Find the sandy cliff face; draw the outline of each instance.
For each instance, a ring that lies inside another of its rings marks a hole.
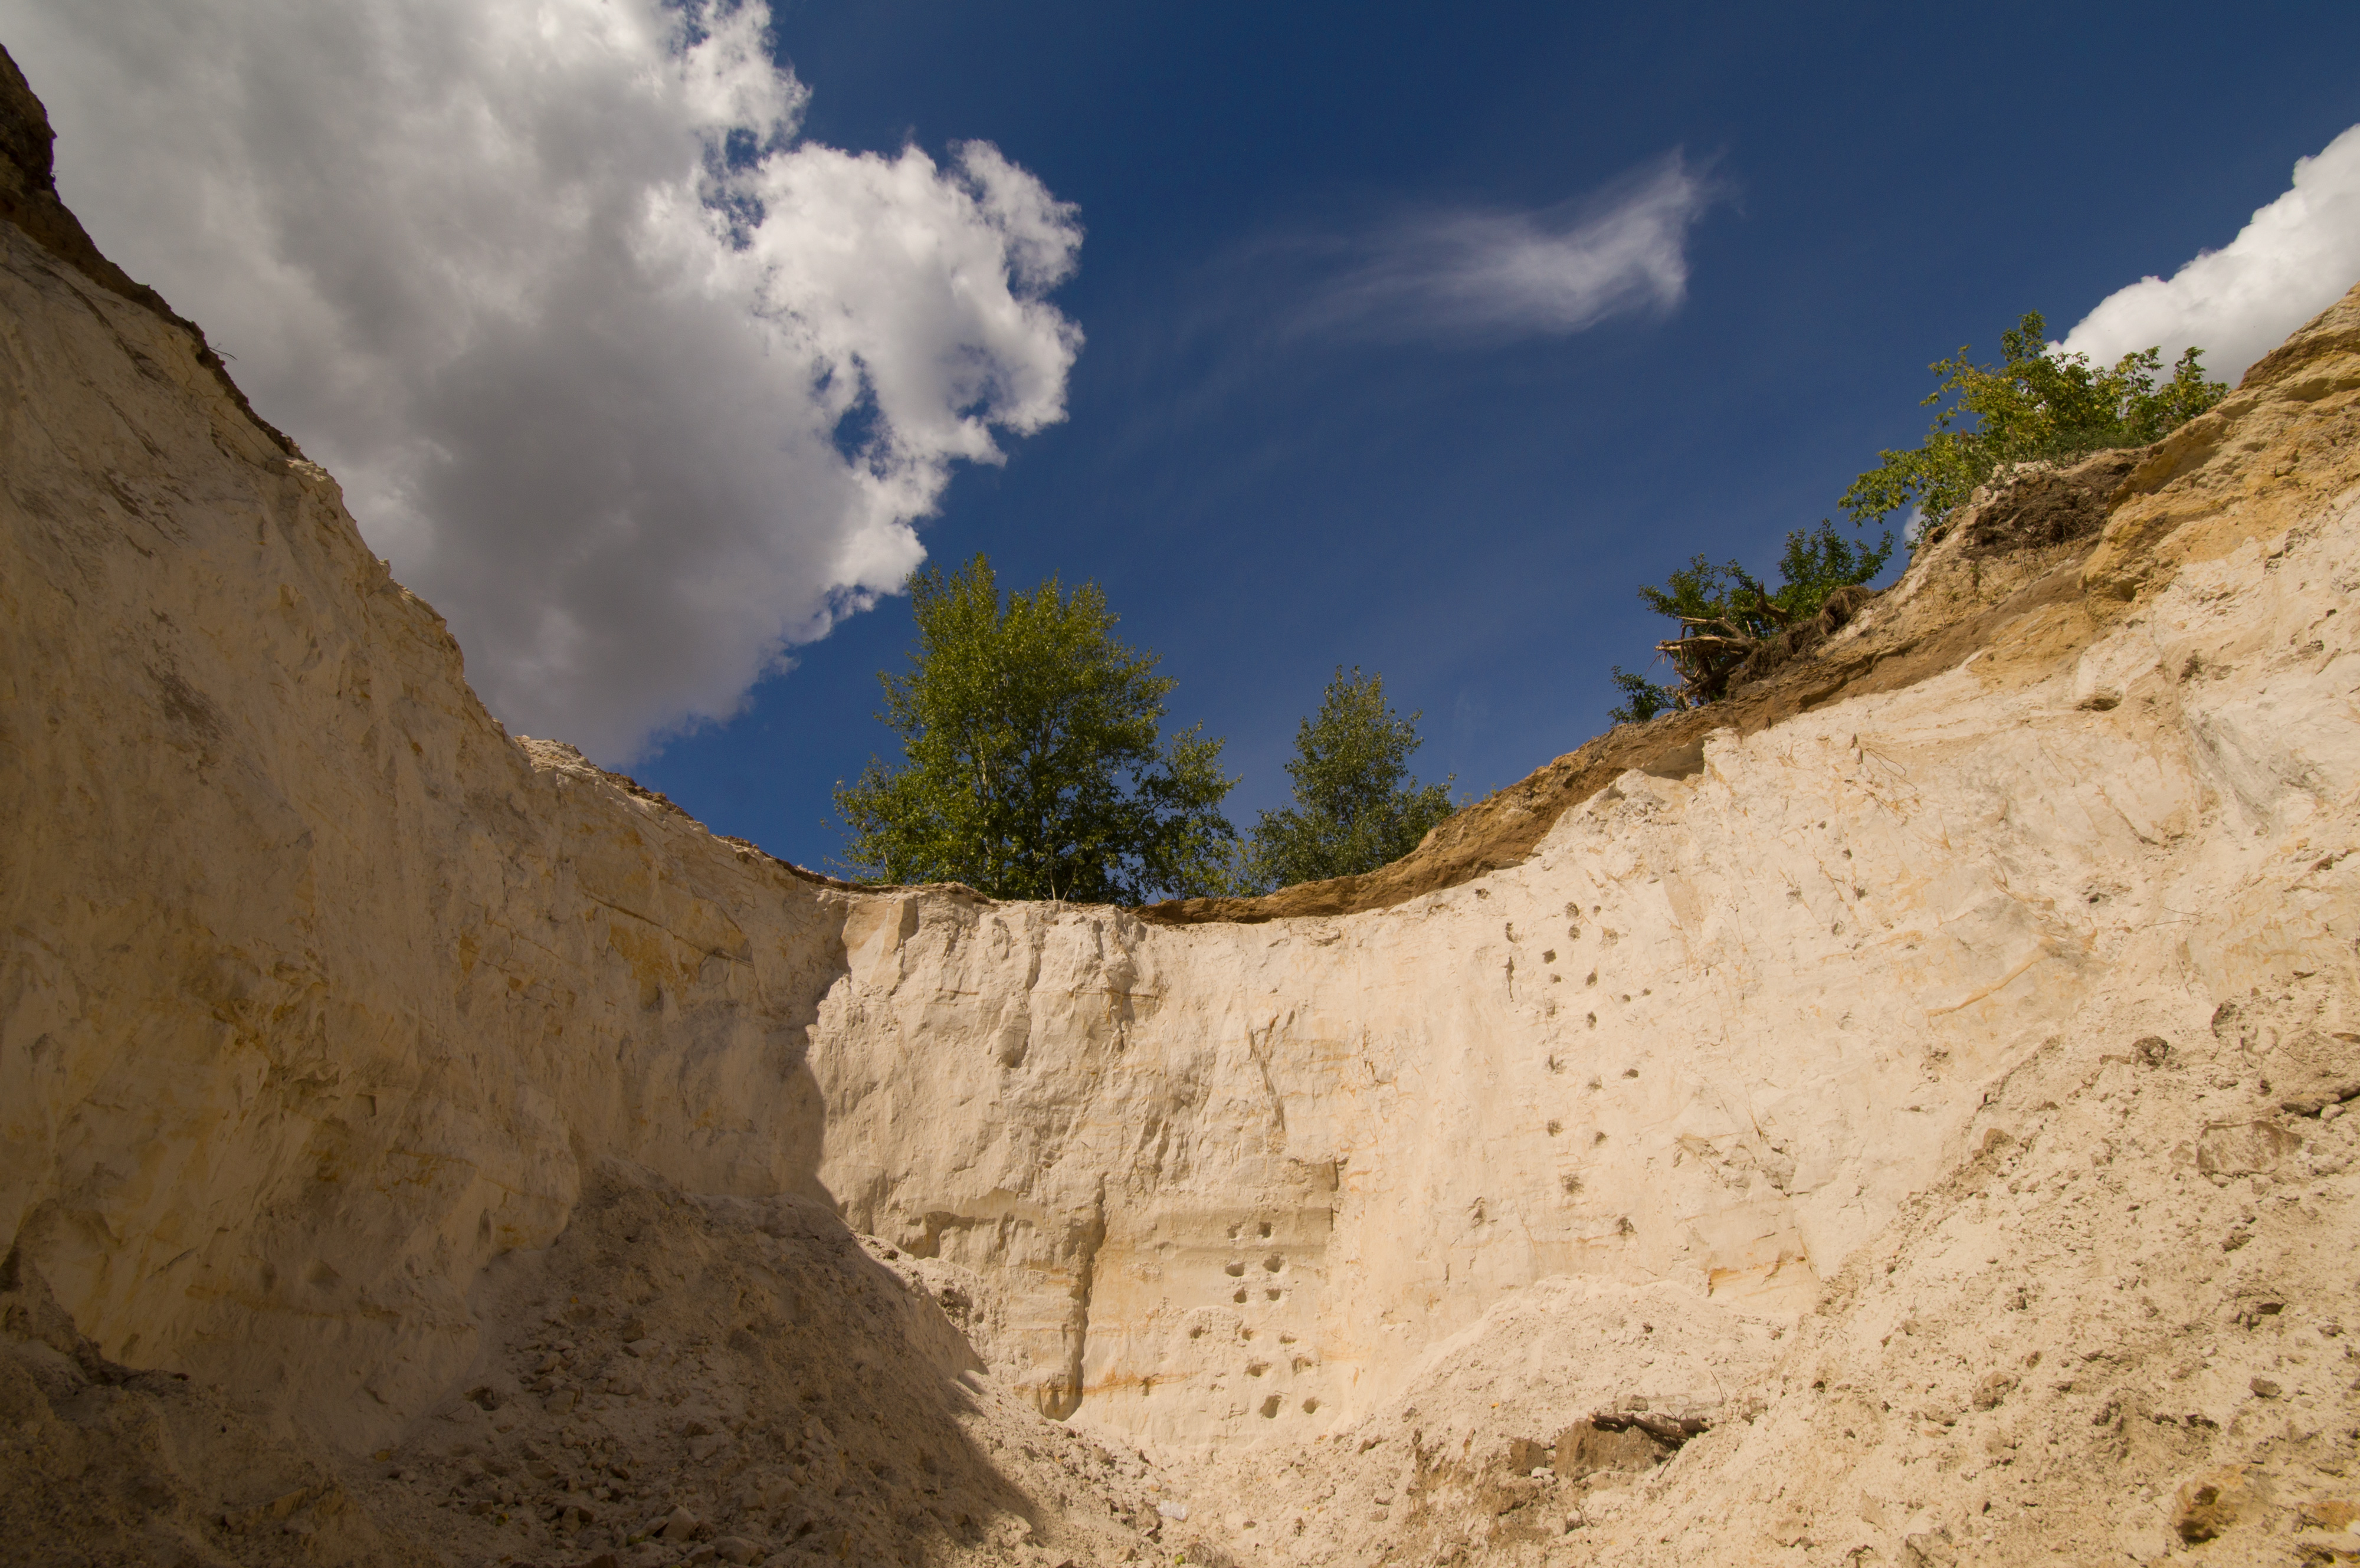
[[[1420,1356],[1517,1289],[1558,1274],[1676,1283],[1735,1312],[1790,1319],[1915,1197],[1973,1152],[1995,1084],[2060,1042],[2200,1035],[2223,999],[2299,983],[2326,1035],[2349,1028],[2355,908],[2339,860],[2360,741],[2335,622],[2352,582],[2348,500],[2255,474],[2250,444],[2284,471],[2308,438],[2338,463],[2355,362],[2335,360],[2283,393],[2243,392],[2211,433],[2237,455],[2157,494],[2136,490],[2181,453],[2151,458],[2103,539],[1990,561],[1963,527],[1825,651],[1819,667],[1865,663],[1855,685],[1746,735],[1707,713],[1663,724],[1655,757],[1562,813],[1520,865],[1379,909],[1331,918],[1143,927],[1125,916],[912,895],[864,929],[847,982],[823,1004],[813,1065],[830,1108],[822,1180],[858,1226],[995,1275],[1011,1260],[1046,1271],[1063,1339],[1037,1306],[997,1350],[1010,1373],[1054,1388],[1062,1351],[1093,1418],[1167,1441],[1311,1435],[1374,1408]],[[2169,584],[2132,604],[2114,595],[2126,537],[2150,533],[2177,517],[2174,554],[2135,557]],[[1874,678],[1972,620],[1976,644],[1892,691]]]
[[[2282,1551],[2352,1494],[2353,1133],[2339,1106],[2360,1090],[2360,723],[2351,602],[2360,577],[2360,299],[2345,300],[2161,448],[2004,488],[1829,640],[1724,705],[1605,736],[1453,823],[1400,867],[1252,905],[1120,909],[995,903],[958,888],[850,891],[722,838],[558,744],[511,739],[473,697],[442,624],[367,551],[331,479],[252,419],[193,336],[32,224],[0,223],[0,1231],[8,1236],[10,1518],[55,1556],[329,1559],[733,1553],[1111,1560],[1213,1530],[1249,1559],[1963,1561],[2009,1553]]]

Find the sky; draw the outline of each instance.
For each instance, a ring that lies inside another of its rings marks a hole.
[[[336,474],[369,542],[451,620],[478,691],[513,731],[573,740],[726,832],[809,866],[841,855],[830,790],[894,743],[873,715],[912,637],[901,578],[987,552],[1007,584],[1093,580],[1175,686],[1169,721],[1226,737],[1239,825],[1285,801],[1295,731],[1337,665],[1377,670],[1427,739],[1415,768],[1472,797],[1512,782],[1605,727],[1612,664],[1644,669],[1660,631],[1633,593],[1699,552],[1768,569],[1787,529],[1816,524],[1878,452],[1922,435],[1929,362],[2040,310],[2069,350],[2203,347],[2215,372],[2239,370],[2360,275],[2360,8],[2332,5],[1950,7],[1010,4],[1000,1],[422,0],[336,8],[300,0],[0,0],[0,32],[57,125],[60,189],[108,254],[206,327],[256,406]]]

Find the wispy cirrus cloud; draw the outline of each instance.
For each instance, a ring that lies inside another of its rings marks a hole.
[[[1721,193],[1716,180],[1677,150],[1586,196],[1530,212],[1449,207],[1403,216],[1333,247],[1354,257],[1318,289],[1296,325],[1308,330],[1381,338],[1482,341],[1572,334],[1618,316],[1662,316],[1677,308],[1687,294],[1689,232]]]

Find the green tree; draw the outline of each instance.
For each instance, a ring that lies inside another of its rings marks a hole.
[[[1816,530],[1791,529],[1779,560],[1776,588],[1765,587],[1734,561],[1717,567],[1701,554],[1671,573],[1663,586],[1642,585],[1638,594],[1650,609],[1681,624],[1679,635],[1657,646],[1682,679],[1678,687],[1659,687],[1615,668],[1613,677],[1629,700],[1609,714],[1618,721],[1649,717],[1669,706],[1692,707],[1725,695],[1729,676],[1763,644],[1814,615],[1838,588],[1871,582],[1889,561],[1895,542],[1888,529],[1872,545],[1854,543],[1824,519]]]
[[[1221,744],[1194,727],[1167,739],[1160,732],[1172,680],[1153,674],[1157,656],[1136,652],[1111,637],[1117,618],[1094,583],[1065,593],[1055,578],[1002,599],[990,563],[980,554],[956,573],[923,569],[907,581],[919,638],[906,673],[880,672],[887,705],[879,717],[901,736],[904,765],[892,770],[873,757],[858,779],[834,791],[854,869],[890,883],[959,880],[995,897],[1125,903],[1226,890],[1238,835],[1218,808],[1236,780],[1220,770]]]
[[[1615,724],[1645,722],[1678,705],[1679,688],[1652,682],[1643,675],[1624,670],[1617,664],[1611,670],[1612,682],[1623,695],[1625,701],[1609,709],[1610,722]]]
[[[1416,713],[1399,718],[1385,700],[1382,676],[1337,668],[1317,713],[1299,725],[1296,756],[1286,767],[1294,781],[1295,806],[1262,814],[1246,855],[1242,883],[1258,889],[1283,887],[1371,871],[1412,851],[1432,827],[1453,813],[1448,784],[1425,785],[1407,776],[1407,759],[1420,747]]]
[[[1639,596],[1655,613],[1674,618],[1725,620],[1756,638],[1816,614],[1835,589],[1873,580],[1889,559],[1894,544],[1888,529],[1874,546],[1854,545],[1824,519],[1816,530],[1791,529],[1778,563],[1778,587],[1766,589],[1734,561],[1717,568],[1700,555],[1670,574],[1664,587],[1642,586]]]
[[[2069,459],[2100,450],[2146,445],[2213,406],[2227,393],[2226,385],[2203,378],[2200,350],[2190,348],[2177,360],[2171,378],[2158,385],[2162,365],[2158,348],[2125,354],[2111,370],[2094,365],[2086,355],[2049,353],[2044,316],[2031,311],[2003,335],[2004,363],[1989,367],[1972,363],[1968,345],[1928,367],[1944,377],[1924,404],[1942,407],[1921,446],[1907,452],[1883,451],[1880,466],[1858,476],[1840,503],[1855,522],[1878,521],[1914,505],[1929,522],[1939,522],[2003,465],[2027,461]]]

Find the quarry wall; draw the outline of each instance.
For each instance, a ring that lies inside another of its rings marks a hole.
[[[475,698],[443,624],[369,552],[332,478],[253,419],[187,330],[0,223],[0,1235],[110,1359],[187,1371],[281,1422],[359,1454],[410,1430],[480,1358],[476,1290],[493,1260],[553,1244],[598,1165],[621,1160],[699,1194],[821,1200],[907,1260],[996,1377],[1039,1406],[1176,1452],[1306,1442],[1369,1418],[1541,1280],[1670,1293],[1753,1365],[1928,1193],[2012,1136],[1996,1108],[2049,1055],[2220,1038],[2223,1009],[2269,1007],[2256,1101],[2195,1129],[2169,1158],[2217,1171],[2360,1088],[2360,858],[2354,600],[2360,565],[2352,408],[2360,392],[2360,300],[2348,299],[2258,367],[2230,402],[2141,458],[2093,537],[2001,556],[1957,528],[1760,709],[1738,704],[1618,734],[1615,768],[1568,768],[1494,866],[1448,843],[1457,868],[1357,895],[1213,918],[989,900],[963,888],[847,889],[723,837],[560,744],[511,738]],[[1656,1399],[1719,1412],[1735,1384],[1666,1367]]]

